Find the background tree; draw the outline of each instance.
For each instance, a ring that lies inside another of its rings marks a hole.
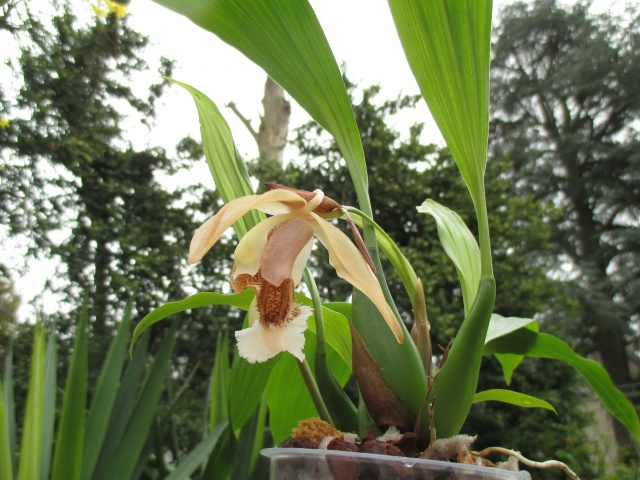
[[[125,304],[131,300],[135,308],[134,322],[165,301],[183,299],[191,289],[208,290],[222,281],[220,274],[228,268],[227,256],[208,256],[196,270],[185,271],[190,238],[204,216],[219,208],[220,201],[215,192],[206,192],[203,186],[168,187],[157,178],[170,176],[193,161],[194,144],[187,139],[179,145],[176,159],[157,147],[138,148],[132,144],[133,131],[139,139],[152,125],[155,103],[166,85],[151,85],[147,93],[135,94],[131,86],[148,65],[142,58],[147,39],[127,26],[127,18],[119,19],[113,14],[80,22],[66,1],[50,17],[37,11],[38,4],[11,0],[2,7],[11,9],[13,34],[18,35],[19,57],[9,58],[18,88],[0,87],[1,113],[10,121],[0,132],[1,173],[0,178],[0,221],[9,237],[25,245],[25,263],[48,257],[60,262],[60,274],[47,286],[62,293],[64,301],[54,316],[61,335],[61,359],[65,357],[77,312],[86,298],[92,323],[90,374],[95,377]],[[217,331],[229,322],[241,321],[223,309],[205,310],[182,315],[174,355],[175,391],[195,368],[196,373],[180,404],[190,408],[173,410],[169,418],[179,425],[165,442],[178,458],[201,438],[208,383]],[[159,60],[161,74],[170,74],[172,61]],[[153,330],[157,341],[161,337],[168,324]]]
[[[567,329],[586,352],[595,352],[617,385],[633,382],[628,361],[638,360],[631,346],[638,339],[635,327],[640,319],[640,144],[636,122],[640,111],[640,18],[636,9],[627,11],[623,18],[607,14],[591,15],[588,2],[565,8],[553,0],[539,0],[533,3],[516,3],[503,9],[497,30],[492,67],[493,137],[492,142],[494,155],[509,154],[514,166],[513,183],[520,192],[553,202],[564,212],[561,221],[551,221],[543,211],[542,218],[553,227],[554,257],[558,265],[569,271],[574,296],[579,302],[580,310],[576,318],[566,323]],[[627,442],[629,437],[623,427],[617,424],[616,437],[619,442]]]

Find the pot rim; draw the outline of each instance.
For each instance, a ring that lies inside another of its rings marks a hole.
[[[406,466],[411,467],[415,465],[435,465],[445,468],[453,468],[462,471],[468,471],[472,470],[479,473],[490,474],[507,477],[508,476],[516,480],[531,480],[529,472],[522,470],[518,471],[514,471],[491,467],[436,460],[375,454],[371,453],[353,452],[349,452],[334,450],[307,449],[303,448],[283,448],[275,447],[262,449],[260,453],[271,460],[293,458],[291,459],[300,458],[301,456],[322,458],[331,457],[335,459],[342,457],[346,458],[356,456],[360,458],[369,459],[376,461],[383,461],[387,463],[401,463]]]

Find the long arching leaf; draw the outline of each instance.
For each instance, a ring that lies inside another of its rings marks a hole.
[[[605,369],[599,363],[580,357],[566,343],[551,335],[534,332],[525,327],[507,335],[497,338],[486,344],[484,354],[507,353],[560,360],[574,367],[582,376],[612,415],[624,425],[635,439],[640,441],[640,423],[637,412],[631,403],[615,386]]]

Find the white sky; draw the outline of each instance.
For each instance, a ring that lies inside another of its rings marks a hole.
[[[153,59],[164,56],[177,61],[173,77],[191,85],[208,95],[218,106],[229,123],[239,150],[245,158],[254,158],[257,154],[255,143],[244,127],[231,111],[223,106],[230,101],[235,102],[240,111],[257,125],[265,79],[264,73],[241,54],[186,19],[148,0],[131,0],[129,24],[136,30],[150,37],[150,45],[144,58]],[[322,25],[339,64],[345,63],[349,78],[361,86],[379,84],[382,89],[379,99],[395,98],[399,93],[415,95],[419,92],[405,59],[385,1],[379,0],[310,0]],[[199,140],[199,123],[194,103],[186,92],[174,85],[161,99],[157,120],[151,130],[141,127],[131,132],[131,138],[138,147],[163,145],[170,153],[179,141],[189,134]],[[39,261],[28,273],[15,280],[16,292],[22,296],[23,304],[19,317],[26,319],[32,317],[34,309],[25,304],[41,290],[46,280],[56,278],[55,263]],[[392,120],[392,126],[400,130],[417,121],[426,122],[425,141],[442,142],[423,101],[416,111]],[[294,128],[310,120],[308,116],[298,105],[293,105],[290,127]],[[203,161],[192,174],[195,178],[212,183],[206,166]],[[611,7],[611,1],[595,0],[594,11],[602,11]],[[505,0],[494,0],[494,19],[499,8],[509,2]],[[157,80],[156,69],[148,74],[149,82],[144,87]],[[80,11],[88,5],[81,0],[72,0]],[[613,5],[619,8],[624,4],[619,0],[614,0]],[[46,305],[53,301],[44,299]],[[45,304],[44,311],[51,311]]]

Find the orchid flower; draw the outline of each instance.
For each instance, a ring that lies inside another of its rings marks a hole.
[[[312,308],[298,304],[294,296],[294,289],[300,283],[304,268],[311,252],[314,236],[327,248],[330,262],[339,276],[347,281],[369,298],[377,307],[400,343],[404,336],[397,319],[386,301],[378,280],[360,251],[342,231],[325,220],[322,216],[331,216],[330,212],[341,206],[324,195],[322,191],[307,192],[278,188],[262,194],[240,197],[228,203],[196,231],[190,246],[189,265],[198,262],[230,226],[250,210],[257,209],[272,216],[251,229],[240,241],[235,251],[231,280],[232,289],[237,293],[249,288],[255,289],[255,296],[248,313],[249,327],[236,333],[239,354],[251,363],[263,362],[283,351],[288,351],[299,360],[303,361],[304,333]]]

